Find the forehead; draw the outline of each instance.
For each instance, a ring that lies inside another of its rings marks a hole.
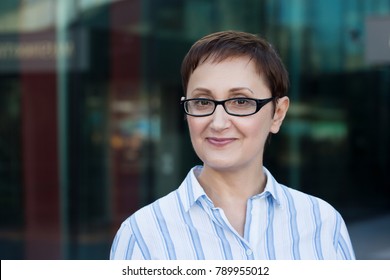
[[[226,94],[237,92],[238,90],[242,91],[247,88],[248,92],[256,93],[254,97],[260,98],[263,94],[268,95],[269,89],[263,78],[256,69],[255,65],[251,59],[247,57],[236,57],[223,60],[218,62],[211,59],[206,60],[195,69],[190,77],[187,87],[186,94],[193,97],[195,95],[200,92],[214,95],[214,97],[218,96],[218,98],[227,98]]]

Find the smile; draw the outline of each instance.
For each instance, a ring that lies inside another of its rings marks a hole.
[[[205,139],[209,142],[207,143],[209,143],[215,146],[216,146],[220,147],[225,146],[235,141],[237,139],[235,138],[223,138],[209,137]]]

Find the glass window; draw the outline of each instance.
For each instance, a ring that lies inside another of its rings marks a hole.
[[[121,222],[140,207],[177,188],[190,167],[200,163],[193,151],[179,101],[182,94],[180,68],[183,57],[193,42],[202,36],[215,31],[233,29],[261,34],[275,45],[289,70],[291,82],[291,107],[281,132],[273,137],[265,156],[265,163],[282,183],[325,199],[340,211],[349,225],[389,213],[390,189],[387,173],[390,167],[389,108],[390,60],[367,60],[367,51],[373,42],[389,42],[380,37],[369,37],[367,23],[390,20],[390,2],[386,0],[348,1],[201,0],[70,0],[1,0],[0,5],[0,258],[8,259],[107,259],[113,237]],[[387,46],[381,46],[385,54]]]

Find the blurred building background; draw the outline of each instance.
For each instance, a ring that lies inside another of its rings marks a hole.
[[[267,38],[279,51],[290,73],[292,105],[281,132],[273,138],[266,152],[265,164],[281,183],[327,200],[340,211],[351,230],[352,238],[359,258],[390,258],[390,137],[390,0],[125,0],[0,0],[0,259],[107,259],[112,239],[121,222],[137,209],[176,188],[192,166],[199,163],[191,147],[185,121],[178,102],[183,94],[179,70],[182,58],[193,42],[208,33],[228,29],[240,30],[259,34]],[[367,254],[372,240],[376,247],[387,251],[381,255]]]

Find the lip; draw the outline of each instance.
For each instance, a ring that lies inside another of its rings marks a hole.
[[[209,143],[215,146],[222,147],[227,145],[235,141],[237,139],[235,138],[225,138],[211,137],[207,137],[206,139],[208,142]]]

